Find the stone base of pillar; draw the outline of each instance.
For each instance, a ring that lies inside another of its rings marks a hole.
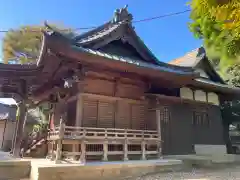
[[[55,164],[61,164],[61,160],[55,160]]]

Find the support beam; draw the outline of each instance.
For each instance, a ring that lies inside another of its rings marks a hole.
[[[160,109],[156,109],[156,119],[157,123],[156,121],[157,127],[157,129],[159,141],[157,151],[158,149],[158,157],[161,158],[162,156],[162,150],[161,145],[162,141],[161,136],[161,119],[160,114],[161,110]]]
[[[72,151],[75,153],[80,151],[79,144],[72,144],[72,149],[73,147]],[[72,159],[77,160],[78,159],[77,156],[78,155],[72,157],[74,158]]]
[[[18,110],[19,115],[17,115],[17,120],[15,136],[14,135],[12,151],[14,157],[19,157],[20,155],[21,150],[20,147],[21,149],[21,144],[23,136],[25,122],[27,118],[26,114],[27,110],[26,105],[24,100],[22,101],[18,104]]]
[[[108,161],[108,142],[106,139],[103,144],[103,161]]]
[[[77,127],[81,127],[82,125],[82,121],[83,107],[83,96],[78,96],[76,110],[76,123],[75,123]]]
[[[64,137],[65,125],[65,123],[63,119],[61,118],[60,122],[59,133],[59,139],[57,141],[57,147],[56,156],[55,163],[60,163],[62,156],[62,141]]]
[[[86,143],[87,142],[83,141],[81,143],[81,154],[80,159],[81,163],[85,163],[86,161]]]
[[[146,142],[144,141],[142,141],[141,145],[141,149],[142,157],[141,158],[142,160],[146,160]]]
[[[62,140],[60,139],[58,140],[57,141],[57,145],[56,156],[55,163],[57,164],[61,162],[62,150]]]
[[[54,141],[52,141],[50,147],[50,151],[51,161],[54,161],[55,156],[54,149],[55,144]]]
[[[125,139],[124,144],[124,155],[123,159],[124,161],[128,161],[128,144],[127,139]]]

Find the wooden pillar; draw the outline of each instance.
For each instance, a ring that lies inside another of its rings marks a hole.
[[[61,162],[62,150],[62,141],[60,138],[58,141],[57,139],[57,143],[56,156],[55,163],[60,163]]]
[[[143,140],[141,144],[141,148],[142,158],[141,157],[142,160],[146,160],[146,142]]]
[[[124,144],[124,155],[123,159],[124,161],[128,161],[128,144],[127,139],[125,139]]]
[[[103,161],[108,161],[108,142],[106,139],[103,144]]]
[[[73,144],[72,148],[72,152],[79,152],[80,151],[79,144]],[[75,160],[79,159],[76,157],[79,155],[74,155],[73,158]]]
[[[61,161],[62,155],[62,141],[64,136],[65,126],[65,122],[64,124],[62,117],[60,121],[59,134],[59,140],[58,138],[57,143],[56,158],[55,163],[59,163]]]
[[[83,141],[81,143],[81,152],[80,161],[83,163],[87,162],[86,161],[86,143],[87,142]]]
[[[51,161],[54,161],[55,155],[54,150],[54,146],[55,144],[53,140],[51,143],[51,147],[50,151]]]
[[[162,147],[161,149],[162,145],[161,147],[162,142],[161,135],[161,120],[160,113],[160,109],[157,109],[156,112],[156,119],[157,123],[156,121],[157,127],[157,129],[159,141],[158,146],[157,144],[158,148],[157,146],[158,156],[159,158],[162,157]]]
[[[81,127],[82,125],[82,119],[83,103],[83,97],[80,95],[79,94],[77,98],[76,109],[76,115],[75,126],[77,127]],[[73,146],[73,152],[80,152],[80,144],[76,144],[74,145]],[[74,156],[75,161],[77,158],[77,156]],[[76,130],[77,133],[80,130]]]
[[[81,127],[82,125],[82,121],[83,107],[83,98],[81,94],[79,95],[78,96],[77,102],[76,109],[77,107],[76,112],[76,121],[75,125],[78,127]]]
[[[14,158],[15,157],[19,157],[20,156],[21,148],[20,150],[21,146],[21,142],[22,142],[24,128],[25,122],[27,118],[26,113],[27,110],[24,99],[23,101],[21,101],[18,105],[19,114],[17,118],[16,131],[13,141],[13,145],[12,150]]]

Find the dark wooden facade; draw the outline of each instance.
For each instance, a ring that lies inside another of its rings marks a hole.
[[[52,110],[51,127],[49,134],[49,153],[56,156],[57,161],[62,157],[79,156],[83,162],[91,156],[95,156],[104,160],[110,160],[112,155],[124,160],[138,157],[144,159],[154,156],[158,157],[164,154],[186,154],[197,153],[195,145],[224,145],[221,115],[219,103],[222,97],[230,97],[240,93],[239,89],[230,87],[224,84],[210,65],[205,54],[194,58],[205,64],[200,67],[183,67],[160,62],[150,51],[137,35],[132,25],[132,15],[128,13],[127,8],[117,10],[114,19],[97,28],[82,35],[73,37],[54,30],[49,27],[49,31],[44,33],[41,53],[36,66],[2,65],[0,71],[2,78],[2,91],[4,95],[15,94],[20,95],[22,102],[31,102],[36,105],[45,101],[50,102]],[[15,71],[15,76],[7,77],[6,71],[10,74]],[[200,76],[202,71],[206,73],[205,77]],[[20,87],[15,81],[22,82]]]
[[[173,154],[177,155],[182,154],[195,154],[194,146],[195,144],[216,145],[224,145],[225,143],[223,140],[223,131],[222,126],[220,109],[213,105],[207,105],[199,107],[199,105],[195,104],[177,103],[179,104],[170,104],[167,106],[163,107],[162,113],[163,113],[165,117],[163,117],[161,129],[162,133],[163,147],[163,154]],[[209,117],[203,118],[204,115]]]

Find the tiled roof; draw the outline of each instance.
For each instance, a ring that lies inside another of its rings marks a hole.
[[[82,52],[90,53],[91,54],[101,56],[110,59],[123,62],[130,64],[133,64],[137,66],[154,69],[157,70],[170,72],[182,74],[193,74],[193,70],[191,71],[188,69],[177,68],[160,66],[145,62],[135,59],[134,59],[127,57],[119,56],[103,52],[100,51],[87,48],[84,48],[76,46],[72,46],[72,48]]]
[[[109,53],[110,52],[102,52],[105,51],[103,47],[109,43],[113,41],[121,39],[131,45],[136,51],[140,56],[139,61],[140,59],[141,66],[146,66],[157,69],[165,71],[183,72],[188,72],[189,74],[193,73],[192,67],[181,67],[173,65],[163,62],[159,61],[155,56],[148,48],[137,34],[134,29],[132,25],[132,15],[128,12],[127,7],[115,10],[113,19],[102,25],[97,27],[90,31],[71,38],[70,39],[64,35],[48,25],[47,26],[51,33],[46,35],[61,36],[69,41],[73,48],[77,48],[79,50],[93,54],[99,55],[101,56],[105,56],[111,59],[123,59],[123,57],[116,55],[114,51]],[[131,59],[125,56],[123,61],[128,62],[132,61],[136,62],[139,60],[132,60],[126,61],[126,59]],[[41,59],[40,57],[38,63],[40,63]],[[101,49],[101,52],[97,51]],[[144,65],[143,61],[146,62]]]
[[[214,82],[210,80],[203,78],[196,78],[195,81],[197,83],[204,85],[212,86],[214,88],[218,88],[219,91],[226,92],[234,93],[235,92],[239,93],[240,89],[236,87],[225,84],[220,83],[216,82]]]
[[[128,23],[128,22],[131,23],[132,19],[133,19],[132,14],[129,13],[126,5],[124,8],[116,9],[114,13],[114,15],[112,19],[106,23],[94,29],[83,34],[79,35],[74,38],[78,43],[84,43],[95,40],[109,34],[110,33],[116,30],[121,24]]]
[[[88,41],[92,41],[103,37],[114,31],[122,24],[124,23],[122,22],[119,23],[110,25],[103,29],[91,35],[84,38],[78,40],[77,43],[81,43],[79,44],[90,42]]]
[[[196,49],[188,53],[181,57],[171,61],[168,63],[171,64],[181,66],[192,67],[196,64],[197,58],[196,58],[198,53],[198,49]]]

